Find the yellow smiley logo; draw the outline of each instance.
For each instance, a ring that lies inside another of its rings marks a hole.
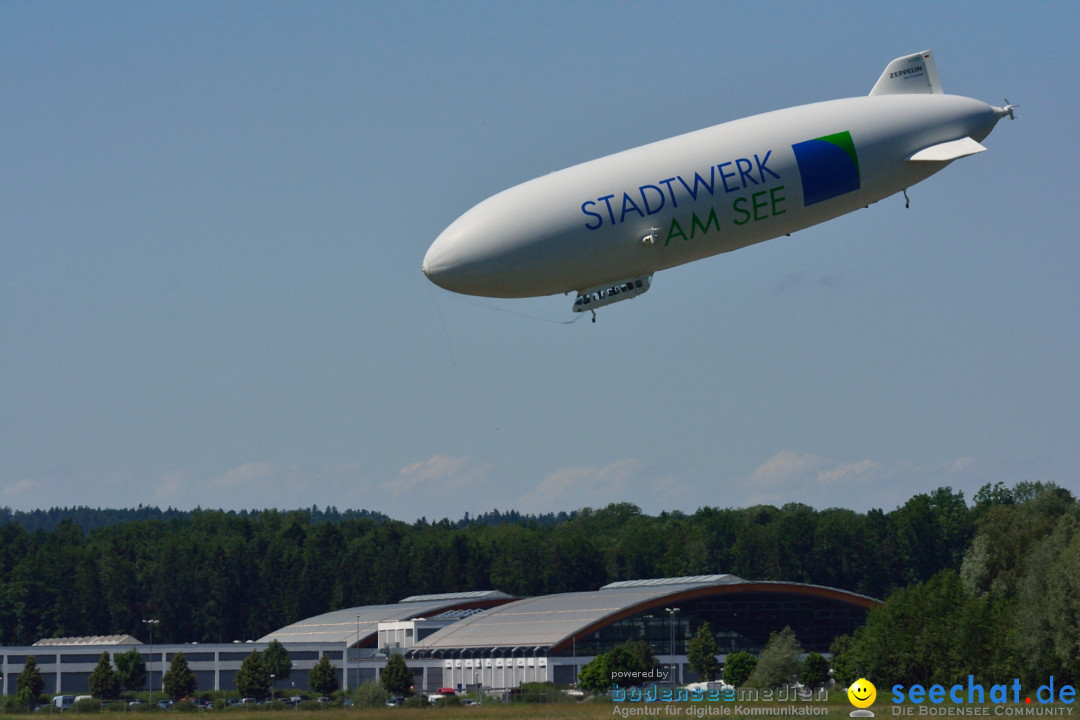
[[[876,698],[876,689],[874,685],[864,678],[860,678],[848,688],[847,694],[850,702],[857,708],[866,708],[873,704]]]

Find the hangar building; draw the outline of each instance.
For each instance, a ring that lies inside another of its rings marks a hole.
[[[826,653],[835,636],[850,633],[865,622],[867,610],[877,602],[868,597],[820,586],[778,582],[750,582],[731,575],[704,576],[615,582],[595,592],[569,593],[521,599],[460,620],[419,641],[403,653],[411,665],[430,659],[442,660],[445,684],[452,687],[480,683],[487,687],[514,687],[522,681],[543,680],[566,684],[574,682],[579,665],[629,639],[646,641],[663,662],[676,666],[676,680],[691,681],[686,659],[688,642],[704,622],[709,622],[722,655],[742,650],[760,653],[772,632],[790,626],[806,650]]]
[[[344,688],[376,678],[392,652],[402,653],[416,676],[416,687],[431,691],[440,687],[508,689],[533,680],[572,684],[581,665],[631,638],[649,643],[662,663],[673,666],[678,682],[696,680],[686,661],[687,644],[702,623],[709,622],[722,654],[743,650],[759,653],[771,633],[790,625],[806,651],[827,652],[834,636],[850,633],[865,622],[867,611],[880,601],[855,593],[816,585],[770,581],[750,581],[727,574],[615,582],[596,590],[516,599],[497,590],[413,596],[394,604],[344,609],[309,618],[272,632],[254,643],[218,645],[156,645],[146,658],[158,688],[161,673],[176,652],[183,652],[198,679],[199,690],[232,689],[241,661],[254,649],[263,650],[272,639],[284,643],[295,663],[288,686],[306,687],[307,671],[324,655],[330,656]],[[26,655],[36,655],[48,692],[85,692],[90,671],[106,646],[84,645],[0,649],[5,692],[11,692]]]

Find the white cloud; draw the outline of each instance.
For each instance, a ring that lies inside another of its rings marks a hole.
[[[661,510],[668,509],[666,505],[678,499],[690,496],[693,491],[692,487],[686,483],[673,476],[666,476],[653,482],[650,494],[652,495],[652,501],[660,506]]]
[[[352,463],[340,463],[317,465],[286,464],[270,460],[245,463],[209,479],[193,478],[188,470],[175,470],[163,476],[157,485],[155,502],[172,504],[178,508],[199,505],[204,507],[249,508],[274,507],[281,509],[290,509],[315,505],[362,506],[370,501],[375,488],[370,484],[365,484],[359,465]]]
[[[172,503],[180,498],[186,500],[191,488],[187,477],[181,470],[174,470],[161,477],[154,491],[154,502],[159,503]]]
[[[224,488],[250,485],[257,482],[261,482],[274,477],[280,475],[278,465],[271,461],[245,463],[237,468],[228,471],[222,475],[209,481],[211,486]]]
[[[340,476],[349,476],[354,475],[361,469],[358,463],[337,463],[324,466],[319,470],[323,475]]]
[[[842,481],[857,479],[864,479],[878,469],[878,465],[871,460],[867,459],[857,462],[837,465],[831,468],[819,471],[816,478],[818,483],[825,485],[833,484]]]
[[[756,469],[749,479],[757,485],[775,486],[783,485],[822,465],[825,461],[821,458],[812,454],[800,455],[788,450],[782,450]]]
[[[533,513],[583,507],[587,505],[605,506],[624,497],[627,483],[641,465],[634,459],[626,459],[600,467],[582,466],[565,468],[549,474],[529,492],[517,500],[516,507],[524,513]]]
[[[843,506],[853,489],[867,486],[867,481],[879,479],[881,467],[874,461],[869,459],[847,462],[840,462],[810,453],[800,454],[787,450],[783,450],[767,460],[748,477],[742,479],[749,492],[744,501],[746,505],[767,504],[782,504],[788,502],[802,502],[818,507],[839,503]]]
[[[971,464],[975,462],[975,457],[960,457],[954,461],[950,469],[950,472],[956,473],[965,471]]]
[[[4,487],[2,493],[7,498],[17,499],[26,495],[34,493],[47,486],[44,481],[33,479],[25,479],[10,484]]]
[[[442,454],[438,454],[427,460],[410,464],[400,470],[396,479],[383,484],[383,488],[391,495],[396,497],[406,492],[413,492],[423,487],[427,490],[442,493],[458,490],[483,483],[490,471],[492,466],[473,462],[469,456],[460,458]]]

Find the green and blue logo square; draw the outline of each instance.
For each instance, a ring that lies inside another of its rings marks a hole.
[[[850,132],[845,131],[792,145],[798,163],[803,189],[804,207],[860,189],[860,176],[858,159]]]

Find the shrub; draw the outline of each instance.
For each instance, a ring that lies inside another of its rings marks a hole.
[[[73,711],[78,712],[91,712],[100,713],[102,709],[102,704],[101,700],[94,698],[80,700],[73,705]]]
[[[740,651],[727,656],[723,669],[723,679],[725,683],[737,687],[744,685],[750,677],[756,667],[758,661],[756,657],[746,651]]]
[[[433,703],[435,707],[458,707],[462,705],[462,699],[455,695],[441,697]]]
[[[354,704],[358,707],[380,707],[384,706],[390,696],[383,684],[375,680],[371,680],[363,683],[349,692]]]
[[[523,683],[513,697],[513,702],[536,703],[576,703],[578,699],[562,692],[565,688],[549,682],[534,682],[530,683]]]
[[[803,651],[794,633],[788,626],[781,631],[771,633],[770,638],[758,659],[757,664],[747,683],[750,687],[765,688],[776,688],[796,681],[801,665],[798,658]]]

